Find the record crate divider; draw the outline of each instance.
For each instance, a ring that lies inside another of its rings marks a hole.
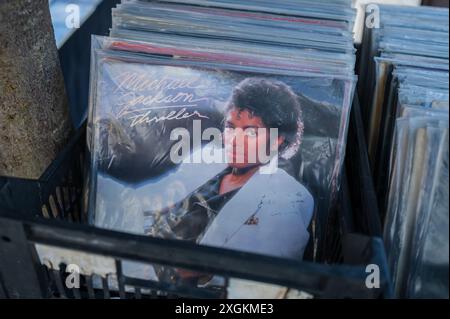
[[[137,298],[223,298],[227,296],[226,290],[214,290],[128,277],[123,272],[123,260],[176,267],[221,276],[228,282],[231,277],[278,285],[303,291],[317,298],[392,298],[392,287],[384,247],[381,237],[381,226],[368,162],[359,104],[355,96],[349,128],[346,162],[338,206],[328,224],[333,230],[327,233],[326,255],[331,264],[289,260],[198,245],[192,243],[147,237],[100,229],[87,225],[87,219],[82,212],[84,157],[86,146],[86,128],[82,127],[55,160],[38,180],[30,180],[0,176],[0,298]],[[68,275],[64,263],[54,268],[41,262],[36,249],[36,244],[68,249],[90,255],[106,257],[114,261],[115,273],[109,275],[116,281],[113,288],[107,277],[98,276],[94,269],[88,274],[80,274],[80,287],[68,289],[64,282]],[[367,268],[371,263],[380,266],[380,282],[378,287],[370,289],[366,286]],[[101,284],[93,285],[96,278]]]

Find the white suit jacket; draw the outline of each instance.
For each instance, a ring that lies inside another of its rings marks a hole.
[[[273,174],[262,174],[257,172],[221,210],[206,231],[199,244],[287,258],[302,258],[304,251],[309,239],[308,227],[312,217],[314,206],[313,198],[306,188],[289,175],[283,169],[279,169]]]
[[[286,172],[279,168],[274,170],[268,169],[268,165],[261,169],[228,201],[215,218],[199,241],[199,244],[262,254],[279,257],[301,259],[309,239],[308,227],[312,218],[314,207],[314,201],[309,191],[300,183]],[[197,180],[195,187],[200,186],[226,168],[228,164],[205,164],[200,168],[199,164],[191,164],[184,162],[179,170],[183,176],[191,175],[191,178]],[[211,146],[207,146],[200,151],[211,153],[213,150]]]

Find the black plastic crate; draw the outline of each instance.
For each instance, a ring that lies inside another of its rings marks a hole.
[[[38,181],[4,177],[0,177],[0,287],[0,297],[15,298],[146,298],[177,297],[200,298],[227,298],[227,289],[215,290],[195,287],[184,284],[172,284],[129,277],[123,274],[123,262],[128,261],[176,267],[221,276],[228,284],[232,277],[293,288],[319,298],[391,298],[391,287],[383,244],[380,238],[381,229],[372,182],[369,171],[359,105],[356,98],[350,120],[346,168],[349,179],[344,175],[338,209],[330,215],[324,250],[326,259],[331,264],[293,261],[215,248],[199,246],[192,243],[145,237],[99,229],[86,225],[87,218],[82,213],[85,137],[85,128],[81,129]],[[68,289],[64,284],[67,274],[62,264],[57,271],[42,264],[37,253],[36,244],[43,244],[106,257],[114,264],[114,273],[108,278],[99,278],[94,272],[81,276],[80,289]],[[377,264],[380,269],[380,288],[370,289],[366,287],[367,272],[365,267],[370,264]]]

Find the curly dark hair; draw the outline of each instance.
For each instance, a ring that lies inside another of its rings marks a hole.
[[[263,78],[247,78],[238,84],[234,89],[226,108],[227,112],[234,108],[241,110],[248,110],[252,115],[260,117],[264,123],[268,128],[277,128],[280,136],[285,137],[285,141],[280,148],[281,152],[297,140],[303,129],[302,113],[299,98],[288,85],[282,82]]]

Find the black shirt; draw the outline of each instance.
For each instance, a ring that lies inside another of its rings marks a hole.
[[[177,239],[197,242],[201,238],[208,226],[224,206],[239,190],[239,189],[220,195],[220,187],[223,177],[231,173],[231,168],[229,167],[190,194],[183,200],[168,208],[166,208],[159,212],[153,212],[144,214],[150,221],[150,225],[144,229],[147,235],[169,239]]]

